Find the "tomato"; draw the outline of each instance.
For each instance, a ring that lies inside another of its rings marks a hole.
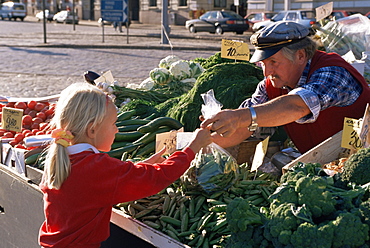
[[[39,129],[44,131],[49,127],[49,123],[43,122],[39,124]]]
[[[9,107],[14,107],[15,103],[13,102],[9,102],[4,106]]]
[[[38,112],[36,115],[36,117],[38,117],[42,119],[44,121],[45,121],[47,116],[46,115],[44,112]]]
[[[22,131],[22,133],[24,136],[28,133],[32,133],[30,129],[26,129]]]
[[[27,125],[33,124],[32,123],[32,117],[29,115],[23,115],[22,120],[22,124]]]
[[[28,102],[28,108],[33,109],[34,109],[36,104],[37,104],[37,102],[33,100],[29,101],[31,102]]]
[[[54,109],[48,109],[45,113],[47,117],[52,117],[54,114]]]
[[[34,108],[34,110],[38,111],[38,112],[42,110],[44,108],[45,108],[46,105],[43,103],[37,103]]]
[[[8,131],[4,133],[3,137],[6,138],[13,138],[14,136],[14,134],[12,132]]]
[[[23,145],[21,144],[16,144],[14,147],[16,148],[25,149],[27,148]]]
[[[44,120],[43,119],[39,117],[36,117],[32,119],[33,124],[34,123],[38,123],[39,124],[43,122]]]
[[[19,142],[13,139],[14,140],[9,141],[9,144],[13,147],[19,143]]]
[[[0,133],[0,137],[2,137],[6,131],[1,130]]]
[[[23,140],[25,136],[21,133],[18,133],[14,136],[14,140],[18,142],[18,143],[22,141]]]
[[[16,102],[14,105],[14,107],[18,109],[23,109],[24,111],[27,107],[27,104],[24,102]]]
[[[27,133],[26,132],[25,137],[34,136],[33,132],[31,131]]]
[[[33,123],[31,126],[32,132],[35,134],[33,131],[34,130],[36,129],[37,131],[39,128],[39,123]]]
[[[29,115],[33,118],[36,117],[37,111],[36,110],[32,110],[27,114]]]
[[[36,132],[36,135],[44,135],[46,133],[43,131],[40,131]]]
[[[28,115],[31,110],[31,109],[27,107],[23,112],[24,115]]]

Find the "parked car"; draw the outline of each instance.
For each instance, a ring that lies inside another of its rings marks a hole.
[[[50,22],[53,21],[54,14],[50,12],[50,11],[46,9],[45,12],[45,16],[46,20]],[[40,21],[43,20],[44,16],[43,11],[39,11],[41,12],[38,12],[35,16],[39,22]]]
[[[225,11],[219,10],[221,11],[209,11],[200,16],[198,19],[193,19],[186,21],[185,25],[186,29],[188,29],[190,33],[203,32],[207,32],[211,33],[222,34],[225,32],[234,32],[237,34],[243,34],[243,32],[248,30],[249,26],[248,21],[243,18],[243,17],[232,11]]]
[[[249,28],[251,32],[252,30],[252,26],[256,23],[258,22],[270,20],[276,13],[277,12],[252,12],[245,16],[244,19],[248,20],[249,24]]]
[[[288,11],[281,11],[279,12],[269,20],[255,23],[251,29],[255,32],[277,21],[289,21],[296,22],[300,24],[309,28],[311,33],[315,33],[314,32],[312,28],[312,25],[316,24],[315,12],[310,10],[292,10]]]
[[[0,7],[0,17],[3,21],[5,19],[12,20],[12,18],[15,22],[18,17],[22,22],[27,15],[27,12],[25,4],[21,3],[9,2],[4,2],[6,3],[2,3]]]
[[[74,18],[71,11],[64,10],[57,13],[53,16],[53,20],[58,23],[71,24],[73,24],[73,19],[74,21],[74,23],[77,24],[79,23],[79,17],[74,12]]]
[[[105,25],[103,26],[110,25],[108,26],[113,25],[114,25],[114,22],[109,21],[105,20],[104,20],[101,18],[99,18],[98,21],[98,25],[100,26]],[[126,27],[126,22],[122,22],[122,26],[125,27]],[[130,26],[131,22],[129,19],[128,26]]]

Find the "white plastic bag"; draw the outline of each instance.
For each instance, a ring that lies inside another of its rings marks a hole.
[[[190,168],[184,174],[181,179],[186,188],[193,187],[197,188],[199,186],[208,193],[226,190],[228,188],[235,182],[238,174],[238,165],[236,161],[226,150],[214,143],[210,143],[207,147],[203,148],[196,154],[195,158],[192,162]],[[211,90],[206,93],[201,95],[205,103],[201,108],[202,113],[205,118],[210,118],[221,110],[222,104],[217,101],[214,96],[213,90]]]

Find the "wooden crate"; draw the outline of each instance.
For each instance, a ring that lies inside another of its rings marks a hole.
[[[225,149],[236,159],[238,164],[241,164],[247,162],[247,163],[251,163],[252,162],[256,147],[260,140],[248,139],[238,145],[231,147]]]
[[[321,143],[305,153],[296,159],[292,161],[283,167],[283,174],[290,168],[295,165],[299,162],[308,163],[312,162],[313,163],[318,163],[323,164],[331,162],[339,158],[340,154],[344,154],[347,149],[341,147],[342,131],[341,131],[336,134]]]

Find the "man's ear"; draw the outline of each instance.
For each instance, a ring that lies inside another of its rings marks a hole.
[[[305,49],[301,49],[297,51],[296,56],[296,62],[300,63],[298,64],[304,64],[302,63],[306,64],[307,62],[306,58],[307,60],[306,52],[303,50]]]
[[[89,123],[87,129],[87,134],[86,134],[88,138],[95,138],[95,136],[96,132],[94,126],[93,128],[93,123]]]

